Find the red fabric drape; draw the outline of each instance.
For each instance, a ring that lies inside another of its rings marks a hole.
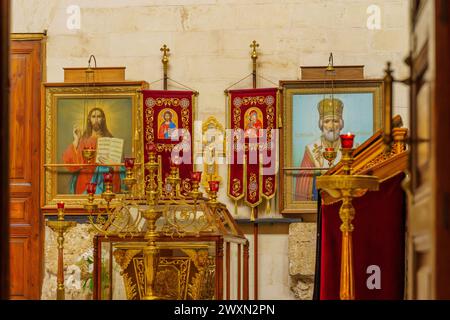
[[[357,300],[403,300],[405,269],[404,271],[405,251],[405,196],[400,184],[404,177],[403,173],[397,175],[382,183],[378,192],[369,192],[364,196],[353,201],[356,213],[353,223],[355,227],[353,234],[355,293]],[[322,216],[320,270],[320,300],[339,300],[341,252],[341,232],[339,228],[341,223],[338,213],[342,202],[322,206]],[[381,273],[381,290],[367,288],[367,280],[374,272],[367,274],[367,268],[372,265],[379,266]]]

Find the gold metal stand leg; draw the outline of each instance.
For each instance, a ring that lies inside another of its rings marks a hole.
[[[58,245],[58,261],[57,282],[57,300],[65,300],[65,296],[64,275],[64,267],[63,250],[64,238],[62,232],[58,235],[57,241]]]
[[[156,244],[156,240],[159,234],[156,231],[156,221],[162,216],[162,212],[158,212],[153,209],[150,209],[144,212],[144,216],[148,223],[148,229],[145,238],[149,240],[147,246],[143,249],[144,259],[145,274],[146,278],[145,293],[144,300],[157,300],[162,298],[156,295],[156,280],[157,272],[159,261],[159,250]]]
[[[352,198],[348,196],[345,196],[339,214],[342,221],[342,224],[340,228],[342,233],[341,267],[340,286],[340,300],[355,300],[355,290],[353,266],[353,252],[352,233],[354,228],[351,222],[354,218],[355,212],[352,202]]]
[[[157,271],[159,259],[159,251],[154,242],[148,246],[144,249],[144,262],[146,278],[146,288],[145,293],[144,300],[156,300],[161,299],[156,295],[155,288]]]
[[[64,207],[58,209],[58,219],[55,221],[47,221],[47,225],[51,230],[57,234],[58,255],[58,259],[57,268],[58,266],[57,275],[57,285],[56,296],[57,300],[65,300],[64,272],[64,235],[68,230],[76,225],[76,222],[72,221],[64,221]]]

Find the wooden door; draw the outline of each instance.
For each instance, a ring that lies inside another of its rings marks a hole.
[[[42,252],[41,225],[39,196],[40,148],[40,89],[42,78],[43,62],[42,64],[43,43],[39,36],[29,38],[25,35],[13,35],[11,44],[10,71],[11,90],[10,95],[10,231],[10,299],[40,299],[42,272],[41,262]]]
[[[408,259],[407,299],[450,299],[450,171],[448,167],[450,156],[450,148],[448,148],[448,139],[450,132],[449,94],[450,90],[450,36],[449,27],[450,13],[448,0],[414,0],[412,4],[412,81],[411,100],[411,157],[410,168],[411,176],[408,217]]]
[[[9,173],[8,167],[9,161],[9,121],[8,117],[9,113],[9,41],[10,15],[10,5],[9,1],[0,1],[0,163],[3,163],[0,167],[0,299],[4,300],[9,298],[9,209],[9,183],[8,179]]]

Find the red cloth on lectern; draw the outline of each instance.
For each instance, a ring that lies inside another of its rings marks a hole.
[[[357,300],[402,300],[404,295],[405,259],[405,195],[400,185],[405,175],[401,173],[381,183],[379,192],[369,192],[362,197],[352,200],[356,211],[356,215],[353,221],[355,228],[353,235],[355,294]],[[338,214],[342,201],[329,205],[322,205],[321,254],[320,275],[320,300],[339,300],[341,252],[341,232],[339,228],[342,223]],[[367,274],[367,268],[372,265],[380,266],[381,273],[381,290],[369,290],[366,283],[373,272]]]

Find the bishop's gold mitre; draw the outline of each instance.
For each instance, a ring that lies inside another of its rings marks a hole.
[[[317,107],[320,115],[320,118],[323,119],[326,117],[337,117],[342,118],[344,103],[340,100],[336,98],[332,99],[327,98],[320,101]]]

